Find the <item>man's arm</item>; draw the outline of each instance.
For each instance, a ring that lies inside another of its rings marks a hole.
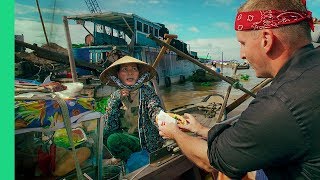
[[[197,137],[190,136],[187,134],[181,131],[176,124],[171,123],[167,123],[159,127],[160,132],[159,132],[161,136],[166,137],[172,139],[174,139],[180,148],[181,150],[187,157],[189,159],[193,162],[199,167],[209,172],[213,171],[214,170],[210,164],[207,154],[208,147],[207,145],[207,141],[201,138]],[[175,133],[170,133],[173,132]]]

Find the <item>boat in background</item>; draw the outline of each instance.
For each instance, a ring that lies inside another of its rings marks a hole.
[[[124,55],[129,55],[148,63],[152,65],[160,51],[160,46],[150,39],[145,36],[150,34],[162,40],[165,34],[169,34],[169,30],[163,24],[152,22],[135,14],[127,13],[107,12],[105,13],[98,13],[68,16],[67,17],[68,20],[74,20],[85,28],[89,34],[85,38],[85,44],[81,46],[74,46],[73,49],[74,56],[76,59],[80,59],[107,67],[113,62]],[[198,68],[195,64],[181,58],[175,53],[171,51],[167,51],[156,68],[158,74],[157,81],[159,86],[169,86],[173,83],[184,81]],[[192,51],[188,51],[188,45],[181,41],[172,38],[171,45],[185,53],[197,59],[197,53]],[[89,74],[91,72],[80,69],[77,69],[79,75]],[[92,33],[88,30],[87,25],[93,25],[93,31]]]
[[[238,71],[240,69],[249,69],[250,68],[250,64],[248,63],[242,63],[244,64],[239,64],[237,67]]]

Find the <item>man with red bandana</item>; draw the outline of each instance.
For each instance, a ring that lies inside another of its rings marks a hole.
[[[320,179],[320,75],[320,48],[315,49],[311,42],[310,32],[314,27],[312,20],[311,12],[306,9],[305,1],[295,0],[249,0],[239,8],[235,21],[235,27],[237,38],[241,45],[240,52],[241,57],[247,60],[254,69],[257,77],[274,78],[272,84],[259,92],[256,97],[242,114],[237,121],[230,124],[224,123],[217,124],[210,129],[202,126],[190,114],[184,114],[189,124],[185,125],[166,124],[158,128],[162,137],[174,139],[187,157],[200,167],[209,171],[216,169],[233,179],[241,179],[247,172],[262,169],[269,179]],[[182,128],[196,133],[203,138],[192,137],[178,129]]]

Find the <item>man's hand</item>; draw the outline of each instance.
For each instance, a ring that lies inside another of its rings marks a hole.
[[[179,124],[179,128],[184,129],[182,130],[187,130],[191,132],[195,133],[199,136],[200,136],[205,139],[207,139],[208,135],[209,128],[205,127],[198,122],[191,114],[185,113],[184,116],[187,122],[185,125],[181,124],[180,126]]]
[[[178,125],[180,129],[186,130],[191,132],[196,133],[202,128],[202,126],[191,114],[185,113],[184,116],[185,120],[186,118],[187,123],[184,124],[180,124]]]

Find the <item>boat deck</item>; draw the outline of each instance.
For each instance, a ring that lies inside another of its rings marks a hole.
[[[123,177],[123,179],[143,179],[141,180],[150,179],[178,179],[182,175],[189,172],[188,179],[200,180],[201,179],[199,169],[189,160],[183,155],[181,154],[177,154],[171,158],[167,158],[166,162],[160,165],[157,163],[150,164],[135,171]]]

